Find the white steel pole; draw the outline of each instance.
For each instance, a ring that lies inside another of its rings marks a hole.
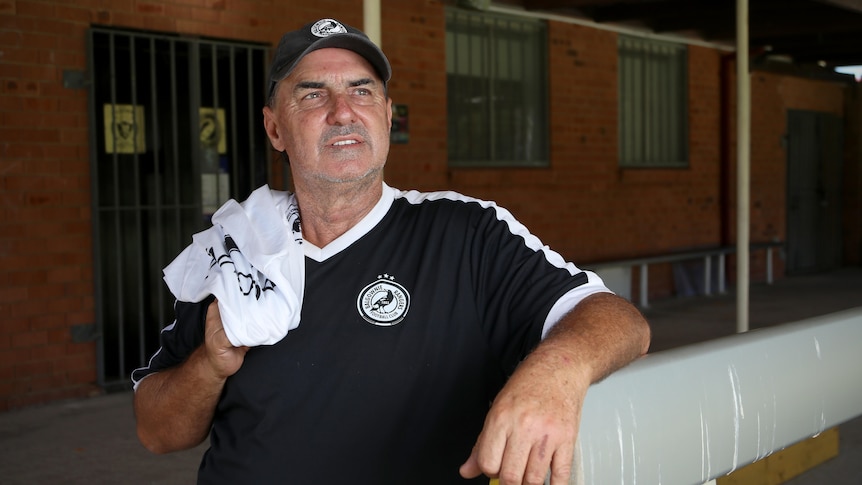
[[[363,30],[370,40],[378,46],[382,48],[381,9],[380,0],[364,0],[363,5]]]
[[[737,276],[737,332],[746,332],[749,328],[749,291],[750,271],[749,267],[750,213],[750,134],[751,104],[749,67],[748,0],[736,0],[736,48],[737,108]]]

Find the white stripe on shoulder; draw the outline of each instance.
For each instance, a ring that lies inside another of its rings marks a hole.
[[[413,204],[420,204],[426,201],[433,201],[445,199],[457,201],[478,203],[481,207],[495,210],[497,219],[506,223],[511,233],[523,237],[526,247],[536,251],[541,251],[549,263],[559,268],[565,269],[573,276],[583,273],[587,276],[587,283],[578,286],[570,290],[555,303],[545,320],[541,336],[545,337],[550,329],[566,314],[586,297],[595,293],[605,292],[612,293],[597,274],[591,271],[583,271],[544,244],[535,236],[506,209],[498,206],[493,202],[477,199],[452,191],[444,191],[423,193],[416,191],[403,191],[395,190],[395,199],[402,198]]]
[[[420,204],[426,201],[433,201],[446,199],[468,203],[476,203],[484,208],[494,210],[498,220],[506,223],[511,234],[523,237],[526,246],[534,251],[541,251],[549,263],[557,267],[566,269],[573,275],[582,272],[575,265],[566,261],[562,256],[545,245],[522,224],[515,218],[511,212],[492,201],[487,201],[467,196],[453,191],[419,192],[414,190],[408,191],[400,191],[396,189],[395,198],[402,198],[413,204]]]

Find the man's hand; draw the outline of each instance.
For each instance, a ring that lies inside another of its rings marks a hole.
[[[609,293],[598,293],[586,298],[556,324],[545,339],[519,366],[495,399],[472,453],[460,470],[462,477],[473,478],[482,474],[498,478],[501,485],[542,484],[550,472],[550,485],[566,485],[570,478],[583,401],[590,386],[648,351],[650,332],[646,320],[628,301]]]
[[[500,485],[543,484],[550,470],[551,485],[567,485],[570,476],[582,402],[590,382],[586,374],[579,376],[571,371],[572,361],[566,350],[544,348],[532,354],[523,362],[495,400],[487,416],[484,426],[471,455],[460,471],[465,478],[472,478],[482,474],[498,478]]]
[[[248,347],[234,347],[229,340],[224,330],[218,306],[218,301],[214,300],[208,307],[205,324],[205,338],[204,342],[207,360],[215,376],[222,379],[226,378],[236,373],[243,363]]]
[[[225,334],[217,303],[215,301],[208,306],[205,323],[204,343],[192,352],[188,359],[178,366],[151,374],[140,381],[134,395],[134,404],[138,437],[145,447],[155,453],[164,453],[191,448],[205,440],[209,432],[217,403],[227,378],[237,372],[243,363],[248,347],[233,347]]]

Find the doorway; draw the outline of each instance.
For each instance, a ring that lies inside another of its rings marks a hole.
[[[788,159],[787,182],[787,253],[786,274],[802,274],[820,272],[840,267],[842,260],[841,200],[841,178],[843,158],[843,119],[833,114],[791,109],[788,113],[787,148]]]
[[[130,371],[143,365],[158,348],[159,331],[172,321],[174,299],[162,281],[162,270],[191,240],[191,235],[207,227],[212,213],[228,198],[242,199],[268,180],[269,146],[261,123],[267,53],[267,46],[95,27],[87,32],[89,57],[92,206],[96,323],[98,331],[98,379],[102,388],[128,387]]]

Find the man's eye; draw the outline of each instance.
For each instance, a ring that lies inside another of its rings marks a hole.
[[[372,94],[370,90],[365,88],[359,88],[356,90],[356,94],[363,96],[371,95]]]
[[[310,92],[303,97],[303,99],[313,99],[318,98],[322,95],[318,92]]]

